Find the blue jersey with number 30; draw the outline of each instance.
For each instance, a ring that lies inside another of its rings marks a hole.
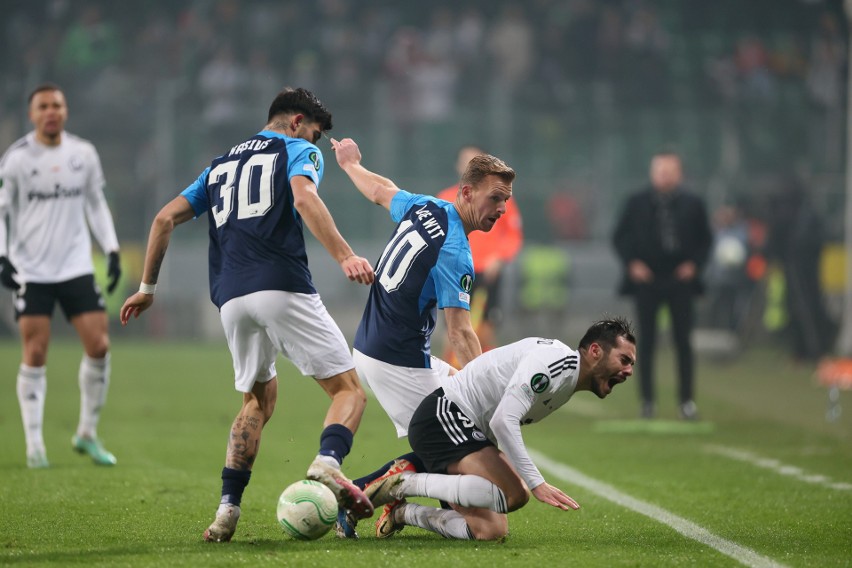
[[[430,368],[430,338],[436,324],[437,308],[455,307],[470,310],[470,290],[473,280],[473,263],[469,244],[460,218],[452,203],[428,196],[399,191],[392,200],[390,210],[391,218],[399,223],[376,265],[376,278],[371,288],[367,304],[355,337],[354,347],[365,355],[394,365],[417,368]]]
[[[197,218],[206,211],[209,219],[209,275],[211,299],[218,308],[232,298],[263,290],[279,290],[302,293],[315,293],[306,255],[302,220],[295,208],[290,180],[295,176],[307,176],[318,188],[323,172],[322,154],[316,146],[304,140],[264,130],[215,159],[196,181],[181,193],[190,203]]]

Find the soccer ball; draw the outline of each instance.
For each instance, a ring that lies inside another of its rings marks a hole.
[[[296,539],[305,540],[314,540],[320,538],[328,532],[337,520],[338,504],[334,493],[324,485],[316,481],[310,480],[300,480],[287,487],[280,496],[277,505],[277,517],[285,533]]]

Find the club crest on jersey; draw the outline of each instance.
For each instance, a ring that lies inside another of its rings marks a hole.
[[[80,171],[84,166],[83,162],[77,155],[72,155],[69,160],[69,166],[72,171]]]
[[[311,152],[308,157],[310,159],[314,166],[315,170],[319,171],[320,167],[319,160],[319,156],[317,152]]]
[[[471,291],[473,281],[473,277],[469,274],[464,274],[460,280],[460,284],[463,290],[468,293]]]
[[[530,386],[535,393],[542,393],[549,387],[550,379],[548,375],[541,373],[536,373],[532,378],[530,382]]]

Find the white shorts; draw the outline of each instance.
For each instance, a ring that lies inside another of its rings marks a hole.
[[[344,335],[328,313],[318,294],[308,294],[269,290],[257,292],[229,300],[221,307],[220,315],[233,361],[236,391],[249,393],[256,382],[267,382],[276,376],[275,361],[279,352],[292,362],[303,375],[326,379],[355,368]]]
[[[414,412],[425,397],[441,386],[440,378],[449,374],[450,367],[447,363],[433,356],[431,363],[433,368],[412,368],[393,365],[367,356],[355,349],[353,355],[356,370],[362,382],[372,390],[380,404],[396,427],[397,433],[400,438],[407,436],[408,427]]]

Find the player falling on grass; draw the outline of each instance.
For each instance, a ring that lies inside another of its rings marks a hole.
[[[79,368],[80,412],[77,430],[71,441],[73,450],[89,455],[96,464],[110,466],[116,463],[114,455],[103,447],[96,432],[110,381],[108,321],[101,292],[94,278],[90,230],[108,257],[109,294],[117,287],[121,272],[118,242],[113,222],[103,191],[105,183],[98,153],[91,143],[65,131],[68,109],[62,89],[52,84],[43,84],[34,89],[29,98],[29,114],[34,130],[13,144],[0,161],[0,283],[14,291],[14,308],[22,342],[22,358],[17,377],[17,391],[25,433],[27,464],[32,469],[49,467],[42,431],[47,384],[46,366],[53,311],[57,302],[80,338],[84,352]]]
[[[467,237],[472,231],[489,231],[505,212],[516,172],[495,156],[481,155],[473,158],[462,175],[455,201],[450,202],[401,190],[390,180],[368,170],[361,165],[361,152],[352,139],[332,140],[337,162],[367,199],[388,209],[393,220],[398,223],[377,264],[376,275],[354,342],[354,358],[358,374],[372,390],[395,426],[399,437],[406,436],[410,419],[423,398],[440,386],[440,375],[448,373],[448,365],[430,356],[430,340],[435,327],[438,307],[443,310],[449,341],[460,364],[464,365],[481,353],[480,342],[471,325],[470,312],[470,294],[473,278],[473,263]],[[354,522],[340,512],[338,535],[355,538]],[[361,488],[395,466],[393,460],[370,475],[354,480]],[[413,454],[406,454],[404,462],[422,471],[423,466]]]
[[[626,319],[614,318],[593,323],[581,340],[577,351],[554,339],[529,338],[489,351],[468,364],[456,374],[442,377],[441,387],[424,399],[414,414],[409,427],[409,440],[412,448],[426,466],[427,473],[412,473],[408,467],[389,472],[368,485],[365,490],[375,506],[386,505],[376,525],[378,538],[389,537],[407,525],[421,527],[448,538],[486,540],[501,539],[509,533],[507,513],[523,507],[529,500],[528,488],[538,500],[564,510],[580,508],[575,501],[545,481],[526,450],[521,433],[521,426],[540,421],[570,400],[575,392],[587,390],[603,399],[632,374],[636,353],[634,333]],[[452,510],[429,507],[404,501],[410,496],[439,498],[452,504]]]
[[[366,402],[345,338],[325,308],[314,287],[308,267],[303,231],[304,223],[339,264],[349,280],[370,285],[375,275],[369,261],[356,255],[338,231],[331,216],[317,192],[324,171],[322,154],[314,144],[332,125],[332,115],[312,93],[303,89],[284,89],[272,100],[265,129],[215,158],[199,178],[158,213],[151,228],[140,291],[127,299],[121,310],[122,325],[152,305],[162,262],[174,227],[206,212],[209,223],[209,276],[212,302],[218,307],[233,360],[236,390],[243,392],[243,404],[231,428],[222,480],[222,497],[215,520],[203,534],[206,541],[229,541],[236,530],[242,496],[258,452],[262,429],[274,411],[278,386],[274,359],[282,352],[305,375],[312,375],[331,398],[320,440],[320,451],[308,470],[307,477],[325,483],[336,494],[340,506],[358,518],[372,516],[373,509],[365,495],[344,476],[339,467],[349,451]]]

